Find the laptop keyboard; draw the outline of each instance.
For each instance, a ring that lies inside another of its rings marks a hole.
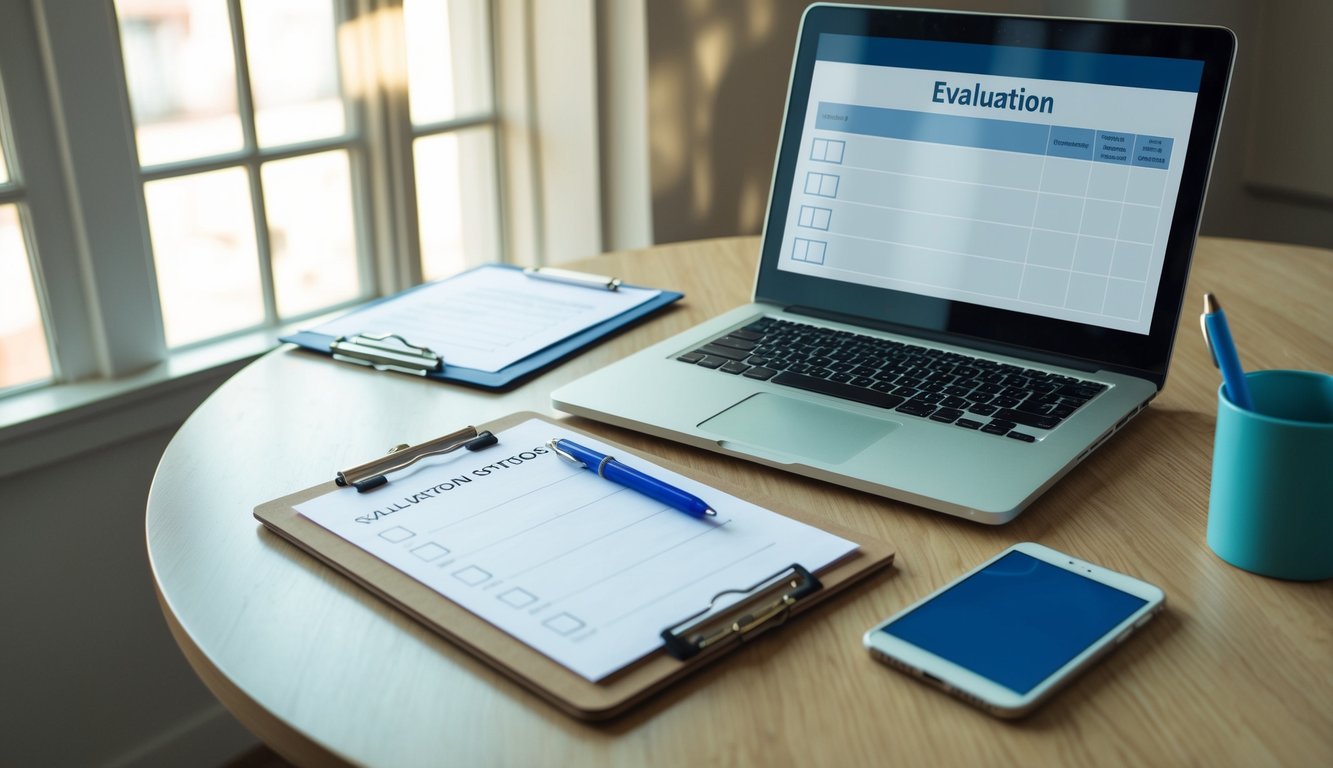
[[[773,318],[763,318],[676,358],[685,363],[892,410],[902,414],[1029,442],[1037,440],[1030,430],[1051,430],[1106,388],[1103,384],[946,351]]]

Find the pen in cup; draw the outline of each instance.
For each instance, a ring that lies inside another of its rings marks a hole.
[[[574,465],[588,470],[612,482],[616,483],[692,516],[702,518],[716,515],[715,511],[705,502],[692,494],[649,476],[630,467],[610,456],[561,438],[552,438],[547,445],[562,459]]]
[[[1204,298],[1204,311],[1200,318],[1205,341],[1211,352],[1215,365],[1220,370],[1225,390],[1230,400],[1238,407],[1244,410],[1253,411],[1254,407],[1246,378],[1230,333],[1226,317],[1217,298],[1211,293],[1205,293]]]

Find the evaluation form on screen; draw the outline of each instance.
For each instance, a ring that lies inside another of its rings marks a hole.
[[[801,154],[795,169],[779,267],[785,271],[994,307],[1141,334],[1149,333],[1203,65],[1186,60],[822,34],[803,123]]]

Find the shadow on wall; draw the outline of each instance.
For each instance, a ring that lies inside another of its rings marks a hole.
[[[806,0],[688,0],[665,2],[645,2],[648,45],[648,132],[654,240],[659,243],[761,232],[797,31]],[[1295,130],[1305,138],[1333,124],[1333,105],[1293,107],[1264,121],[1254,108],[1257,102],[1283,104],[1268,95],[1276,81],[1288,95],[1315,90],[1333,61],[1333,49],[1310,44],[1295,34],[1307,21],[1333,14],[1328,0],[1290,0],[1293,5],[1245,0],[1183,0],[1163,5],[1150,0],[1084,0],[1072,3],[1041,0],[932,0],[898,4],[1038,15],[1061,15],[1227,25],[1239,39],[1238,56],[1203,222],[1203,233],[1333,247],[1333,191],[1324,196],[1324,168],[1307,155],[1287,157],[1294,151],[1272,137]],[[1333,153],[1326,153],[1325,161],[1333,167]],[[1304,85],[1287,81],[1296,75]]]
[[[655,237],[659,242],[758,232],[762,226],[797,27],[805,3],[788,0],[746,0],[742,2],[647,3],[649,144]]]

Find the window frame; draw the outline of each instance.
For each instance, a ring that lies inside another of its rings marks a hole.
[[[13,206],[17,214],[21,237],[25,244],[24,254],[27,259],[30,278],[35,299],[40,302],[44,292],[40,283],[40,274],[35,268],[33,256],[27,244],[33,242],[31,215],[28,203],[28,190],[24,183],[24,175],[22,163],[13,148],[15,144],[7,110],[0,110],[0,157],[6,176],[0,182],[0,208]],[[49,385],[56,377],[56,363],[47,344],[47,358],[51,371],[48,377],[11,386],[15,392]],[[0,105],[8,103],[4,78],[0,75]],[[43,308],[39,303],[37,308],[45,339],[48,335]],[[5,43],[0,36],[0,46]]]
[[[105,369],[93,326],[89,291],[85,291],[83,261],[76,223],[77,213],[67,187],[64,158],[57,137],[58,112],[46,76],[47,65],[36,34],[37,24],[32,4],[19,0],[0,0],[9,23],[0,25],[0,70],[4,75],[11,179],[24,197],[21,211],[28,243],[28,252],[38,303],[46,330],[53,382],[82,380]]]

